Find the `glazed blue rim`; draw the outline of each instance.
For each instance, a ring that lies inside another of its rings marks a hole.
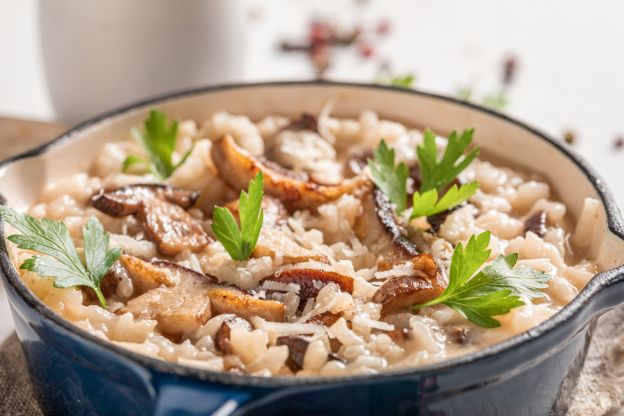
[[[501,342],[488,346],[476,352],[425,366],[385,371],[374,375],[353,375],[338,377],[297,377],[287,376],[261,377],[198,369],[132,352],[88,333],[79,328],[55,313],[30,291],[14,268],[9,256],[5,241],[3,221],[0,219],[0,265],[7,281],[30,307],[60,327],[99,346],[112,351],[148,369],[198,380],[229,385],[270,388],[356,383],[385,380],[400,376],[428,376],[475,363],[522,347],[554,329],[581,312],[590,299],[624,273],[624,266],[619,266],[595,275],[581,292],[561,310],[539,325]],[[303,81],[282,81],[227,84],[193,88],[154,97],[128,104],[89,119],[81,123],[47,143],[4,160],[0,164],[0,171],[16,161],[37,156],[72,139],[76,134],[109,118],[137,109],[170,100],[221,91],[270,87],[300,87],[321,86],[366,89],[372,91],[388,91],[425,97],[447,102],[481,112],[516,126],[540,138],[561,152],[579,168],[595,188],[605,208],[609,231],[624,241],[624,221],[611,192],[597,173],[581,157],[570,150],[567,146],[536,128],[493,110],[455,98],[433,93],[383,85],[319,80]],[[0,192],[0,204],[7,201]]]

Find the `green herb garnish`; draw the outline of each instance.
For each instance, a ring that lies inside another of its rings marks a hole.
[[[435,141],[435,135],[429,130],[425,130],[423,134],[423,144],[417,148],[417,153],[420,165],[420,177],[421,181],[420,192],[424,192],[434,189],[441,189],[453,182],[462,171],[478,156],[479,152],[477,147],[464,156],[464,153],[473,139],[474,129],[467,129],[460,136],[454,131],[449,135],[446,148],[443,157],[438,162],[437,153],[437,147]]]
[[[390,78],[389,83],[391,86],[405,88],[412,88],[414,83],[415,79],[414,75],[410,74],[406,74],[404,75],[397,75]]]
[[[456,310],[472,322],[482,327],[493,328],[500,326],[500,322],[491,317],[508,313],[510,310],[525,304],[521,296],[531,299],[545,296],[540,290],[546,287],[549,277],[545,273],[528,268],[514,268],[518,258],[517,253],[498,257],[492,262],[477,273],[477,271],[489,258],[491,251],[487,248],[490,241],[490,232],[484,232],[476,236],[471,237],[465,247],[460,243],[455,247],[450,268],[449,285],[442,295],[437,298],[423,304],[411,306],[413,311],[423,307],[439,304],[444,304]]]
[[[368,165],[371,171],[372,179],[376,186],[386,194],[391,202],[395,204],[397,213],[401,213],[406,209],[407,203],[407,180],[409,173],[407,165],[402,162],[395,166],[395,151],[387,146],[383,138],[378,147],[374,152],[374,160],[368,160]]]
[[[385,74],[379,74],[374,77],[374,82],[378,84],[384,84],[396,87],[404,88],[408,89],[413,88],[414,84],[416,80],[416,76],[411,73],[408,73],[399,75]]]
[[[240,228],[229,209],[222,207],[215,207],[213,213],[213,222],[211,227],[215,235],[230,255],[235,260],[247,260],[251,255],[257,242],[263,222],[262,197],[263,199],[263,176],[262,172],[258,172],[254,179],[250,181],[247,193],[241,189],[239,200],[239,210]]]
[[[474,149],[464,156],[465,151],[472,140],[474,130],[466,130],[460,135],[454,132],[448,137],[448,142],[444,155],[438,160],[435,136],[431,131],[426,130],[423,135],[423,144],[416,149],[420,165],[420,190],[413,193],[413,206],[410,218],[433,215],[442,212],[462,203],[473,195],[479,187],[478,183],[474,182],[459,186],[455,185],[446,191],[439,200],[440,190],[449,185],[478,155],[479,149]],[[407,180],[409,173],[407,166],[402,162],[395,166],[395,153],[382,139],[378,147],[374,152],[374,159],[368,161],[373,181],[378,188],[387,195],[391,202],[395,204],[397,213],[401,213],[407,208]]]
[[[145,122],[145,128],[144,133],[134,127],[131,131],[133,138],[143,145],[149,156],[149,160],[135,155],[130,155],[124,160],[122,168],[124,172],[128,172],[131,168],[143,165],[148,170],[161,179],[165,179],[171,176],[175,170],[185,162],[192,150],[192,148],[187,151],[177,163],[174,163],[173,158],[176,144],[178,127],[178,122],[174,121],[169,124],[166,114],[157,110],[151,110],[148,118]]]
[[[113,263],[117,260],[121,253],[119,248],[109,249],[109,235],[98,220],[94,217],[90,218],[83,227],[84,249],[84,262],[79,255],[64,222],[45,219],[38,219],[26,214],[19,213],[5,206],[0,206],[0,217],[18,230],[21,234],[12,235],[7,238],[21,249],[36,251],[45,256],[34,256],[26,260],[21,264],[20,268],[33,272],[43,277],[53,278],[55,287],[64,288],[75,286],[85,286],[91,288],[95,293],[102,307],[107,309],[107,304],[100,288],[100,283]]]
[[[471,182],[458,188],[455,184],[438,200],[438,192],[435,188],[421,194],[416,191],[413,195],[413,206],[410,218],[415,218],[425,216],[431,216],[445,211],[460,204],[472,196],[480,186],[477,182]]]

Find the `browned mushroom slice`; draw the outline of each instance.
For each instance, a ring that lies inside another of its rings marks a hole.
[[[116,217],[131,215],[135,215],[142,224],[149,238],[155,242],[159,251],[166,255],[175,255],[187,249],[196,252],[204,248],[210,241],[200,222],[188,214],[184,209],[190,207],[197,198],[197,194],[169,186],[161,185],[131,185],[109,192],[101,192],[92,198],[92,203],[95,208],[109,215]]]
[[[135,295],[140,295],[152,289],[162,286],[173,287],[178,283],[174,276],[168,270],[134,256],[124,254],[119,259],[121,264],[127,271],[133,283]]]
[[[305,354],[309,345],[310,341],[300,336],[282,336],[277,338],[276,343],[278,345],[286,345],[289,351],[289,355],[285,363],[291,371],[296,372],[302,369],[304,365]],[[344,360],[332,352],[328,352],[328,359],[344,362]]]
[[[431,300],[439,296],[444,292],[446,284],[441,276],[437,276],[434,280],[425,277],[403,276],[399,276],[388,279],[377,291],[372,298],[373,302],[381,304],[382,308],[381,314],[383,316],[405,309],[414,304],[420,304]]]
[[[526,233],[531,232],[535,233],[538,237],[543,237],[547,230],[546,224],[547,220],[547,216],[545,210],[540,210],[525,220],[524,233],[526,236]]]
[[[309,113],[303,112],[300,118],[293,121],[281,130],[300,131],[307,131],[318,132],[318,127],[317,120],[315,116]]]
[[[368,183],[367,179],[361,176],[346,180],[339,185],[321,185],[307,180],[307,175],[299,175],[278,165],[254,157],[237,145],[231,137],[227,135],[214,143],[211,149],[211,156],[223,179],[236,189],[245,189],[252,178],[261,170],[264,174],[264,187],[266,194],[278,198],[292,209],[313,209],[324,203],[334,200],[347,193],[351,193]]]
[[[419,252],[413,243],[406,238],[396,218],[389,200],[385,194],[376,188],[363,195],[362,200],[363,212],[358,218],[355,225],[354,230],[357,236],[363,244],[367,246],[372,252],[379,255],[382,264],[391,264],[403,260],[408,260],[419,254]]]
[[[185,210],[178,206],[159,199],[145,200],[142,208],[139,212],[137,217],[144,227],[146,232],[151,240],[155,242],[159,251],[163,254],[173,256],[187,249],[193,252],[201,251],[210,241],[200,222],[189,215]]]
[[[170,287],[166,285],[148,291],[128,301],[125,307],[117,313],[131,312],[135,317],[142,319],[153,319],[158,322],[158,326],[164,333],[173,335],[197,329],[211,317],[210,290],[214,288],[216,279],[176,264],[161,261],[137,266],[139,259],[135,259],[131,269],[136,273],[143,269],[148,277],[140,277],[146,282],[150,282],[154,279],[165,279],[164,274],[169,275],[170,282],[175,282],[174,286]]]
[[[343,314],[333,313],[328,311],[314,316],[305,322],[307,323],[324,325],[329,327],[335,323]]]
[[[283,303],[271,300],[259,299],[238,290],[227,288],[214,288],[208,293],[212,304],[212,310],[214,315],[225,314],[234,314],[245,319],[249,319],[254,316],[258,316],[268,321],[280,322],[284,321],[285,313],[285,306]]]
[[[136,257],[124,255],[121,261],[133,280],[135,287],[145,289],[154,285],[160,285],[154,289],[151,289],[131,300],[118,313],[130,312],[136,317],[142,319],[153,319],[158,322],[158,326],[164,333],[173,335],[197,329],[211,318],[209,291],[214,287],[216,280],[213,276],[208,276],[177,264],[164,261],[147,262]],[[136,292],[140,293],[141,289]]]
[[[199,196],[199,192],[194,192],[164,184],[135,184],[125,186],[113,191],[102,191],[93,198],[92,202],[94,207],[103,212],[111,216],[118,217],[135,214],[139,209],[142,201],[146,198],[159,197],[186,209],[191,208]]]
[[[235,327],[239,327],[244,329],[250,332],[253,328],[250,322],[244,319],[237,316],[231,316],[224,320],[220,327],[215,335],[215,342],[216,346],[219,350],[225,354],[230,354],[233,352],[231,351],[230,338],[231,330]]]
[[[350,153],[347,159],[344,167],[346,171],[345,174],[348,174],[350,176],[358,175],[362,174],[368,162],[368,159],[373,159],[374,154],[372,148],[360,148]]]
[[[188,291],[177,287],[171,288],[161,287],[147,292],[127,302],[126,306],[119,312],[131,312],[136,318],[145,319],[153,319],[157,321],[159,329],[166,334],[180,334],[186,331],[195,330],[205,323],[211,316],[210,300],[207,291],[188,292]]]
[[[330,283],[334,283],[338,285],[341,291],[352,293],[354,284],[353,278],[330,271],[318,269],[291,269],[278,272],[274,275],[263,279],[263,281],[269,280],[287,284],[291,282],[300,286],[300,290],[298,294],[301,300],[300,307],[304,306],[307,299],[316,298],[320,290],[326,285]]]

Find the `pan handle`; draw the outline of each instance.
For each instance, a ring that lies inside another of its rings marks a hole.
[[[589,317],[593,317],[620,305],[624,304],[624,266],[620,266],[602,273],[592,279],[588,285],[578,296],[585,299],[582,300],[589,304],[588,312],[592,315]]]
[[[228,386],[222,386],[205,382],[181,379],[174,379],[169,378],[157,378],[154,383],[157,391],[157,402],[153,414],[155,416],[197,416],[202,415],[229,416],[235,413],[239,408],[253,399],[250,393]]]

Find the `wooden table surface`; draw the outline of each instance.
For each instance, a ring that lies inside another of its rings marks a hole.
[[[3,159],[34,147],[49,141],[64,131],[66,127],[59,123],[40,122],[36,121],[11,118],[0,117],[0,159]]]

